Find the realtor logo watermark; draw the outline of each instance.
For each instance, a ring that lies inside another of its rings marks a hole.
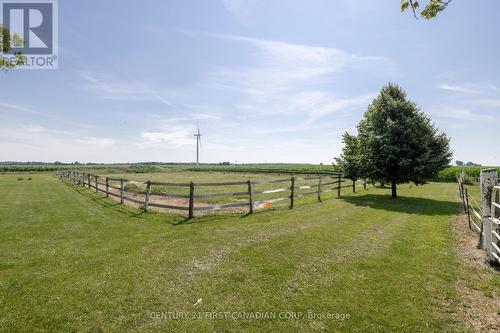
[[[15,62],[17,58],[15,53],[21,53],[24,59],[23,64],[15,67],[22,69],[58,69],[58,12],[57,1],[53,0],[46,0],[22,1],[4,0],[0,1],[1,9],[2,24],[7,28],[11,36],[16,36],[10,40],[20,39],[22,43],[11,43],[10,50],[3,50],[1,56],[9,61]]]

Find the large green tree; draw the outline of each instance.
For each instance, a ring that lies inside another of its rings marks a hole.
[[[449,138],[435,127],[428,116],[421,112],[415,103],[407,99],[406,94],[402,88],[394,84],[389,84],[382,88],[378,96],[372,101],[357,128],[359,134],[353,135],[346,133],[343,140],[345,145],[341,156],[336,160],[339,167],[350,177],[377,180],[391,184],[393,198],[397,198],[397,184],[413,182],[418,185],[424,184],[437,175],[438,171],[449,165],[452,155],[449,143]]]

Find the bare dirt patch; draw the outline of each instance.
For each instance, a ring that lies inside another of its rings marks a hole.
[[[150,202],[153,202],[157,204],[184,207],[189,207],[189,198],[178,198],[154,194],[150,194]],[[178,214],[188,216],[188,210],[182,210],[149,206],[149,210]],[[218,212],[231,213],[243,213],[249,210],[246,207],[242,208],[226,208],[217,210]],[[143,202],[145,198],[144,194],[138,194],[127,191],[125,191],[125,197],[126,197]],[[120,190],[110,188],[109,191],[117,196],[111,195],[109,196],[116,201],[120,202]],[[207,207],[214,206],[214,204],[203,202],[197,199],[193,207]],[[126,204],[136,208],[142,208],[144,204],[141,204],[125,200]],[[209,210],[207,211],[196,211],[195,214],[197,216],[209,214],[214,214],[215,210]]]

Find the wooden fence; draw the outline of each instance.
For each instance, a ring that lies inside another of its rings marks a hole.
[[[479,182],[480,190],[480,200],[475,199],[475,197],[470,195],[469,190],[466,185],[467,180],[460,176],[458,178],[458,182],[459,194],[462,201],[464,210],[468,218],[469,228],[479,233],[479,244],[486,252],[487,259],[491,264],[500,265],[500,215],[498,211],[500,208],[500,199],[499,201],[500,186],[498,186],[498,173],[496,169],[487,169],[481,171]]]
[[[341,188],[352,188],[354,193],[356,189],[356,181],[345,179],[342,174],[329,175],[322,175],[311,177],[293,177],[254,182],[249,180],[245,181],[212,183],[202,182],[188,182],[182,183],[145,181],[147,182],[138,182],[120,178],[105,177],[71,170],[60,170],[56,173],[63,179],[99,192],[105,193],[106,197],[113,196],[123,204],[126,201],[139,205],[146,211],[153,207],[187,213],[189,218],[193,218],[196,212],[206,212],[233,209],[245,210],[250,214],[255,210],[282,201],[289,200],[289,205],[293,210],[295,199],[315,195],[320,202],[322,193],[337,192],[337,196],[341,197]],[[245,191],[237,191],[218,193],[197,193],[197,189],[201,188],[226,187],[236,187],[234,186],[244,187]],[[237,200],[237,202],[217,204],[207,204],[200,200],[223,197]],[[155,190],[159,187],[163,189],[175,188],[184,190],[185,194],[173,194],[167,191]],[[276,184],[283,184],[283,187],[255,190],[256,186],[263,187],[270,185],[276,186]],[[144,190],[127,188],[124,183],[143,186]],[[256,195],[263,196],[273,196],[273,197],[256,200]],[[276,193],[283,193],[283,196],[275,197]],[[366,180],[362,184],[366,190]],[[297,184],[306,182],[310,184]]]

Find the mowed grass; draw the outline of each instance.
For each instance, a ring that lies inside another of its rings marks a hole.
[[[286,332],[331,331],[386,332],[453,331],[461,327],[453,315],[457,299],[455,286],[459,268],[451,224],[460,208],[456,198],[457,190],[455,184],[431,184],[424,186],[401,186],[398,201],[391,200],[386,189],[376,188],[318,202],[314,198],[297,200],[295,209],[280,208],[250,215],[206,216],[186,223],[182,217],[158,213],[146,213],[123,206],[92,191],[64,184],[51,174],[31,174],[32,180],[18,180],[15,174],[0,175],[0,331],[50,332],[81,331],[99,332],[214,331]],[[234,315],[257,312],[274,314],[277,319],[209,318],[224,311]],[[184,312],[189,318],[167,319],[168,312]],[[345,319],[318,317],[322,314],[343,315]],[[315,318],[308,318],[308,310],[315,314]],[[294,313],[301,318],[285,318]]]

